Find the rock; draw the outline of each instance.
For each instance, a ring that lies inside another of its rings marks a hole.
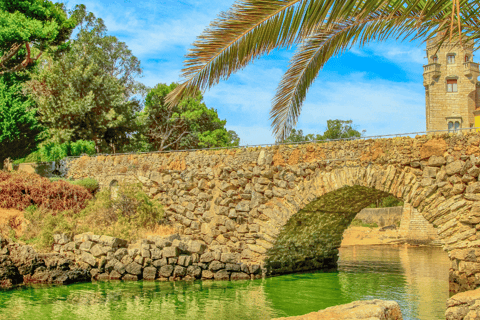
[[[456,294],[447,300],[447,309],[445,313],[446,320],[459,320],[463,319],[468,320],[478,319],[480,314],[480,288],[475,290],[467,291]]]
[[[186,268],[181,266],[175,266],[173,273],[173,277],[175,278],[178,277],[184,277],[186,274]]]
[[[205,251],[207,247],[206,245],[197,241],[189,241],[188,244],[188,251],[193,253],[197,253],[200,255],[202,255]]]
[[[180,251],[178,247],[171,246],[173,247],[165,247],[163,250],[163,257],[169,258],[174,257],[178,257],[180,253]]]
[[[353,320],[358,319],[367,320],[401,320],[403,319],[400,308],[397,302],[393,301],[387,301],[375,299],[376,300],[355,301],[351,303],[327,308],[326,309],[300,316],[286,317],[271,319],[274,320],[331,320],[333,319],[338,320]]]
[[[153,265],[158,268],[164,266],[168,264],[167,258],[163,258],[158,260],[153,261]]]
[[[114,257],[118,260],[122,260],[122,258],[128,254],[128,252],[126,248],[122,248],[118,249],[114,254]]]
[[[126,272],[133,275],[138,275],[142,274],[142,266],[139,264],[135,262],[133,262],[129,264],[125,267]]]
[[[111,273],[110,271],[109,278],[111,280],[120,280],[122,276],[122,274],[121,274],[115,270],[114,269]]]
[[[85,251],[89,252],[92,247],[93,247],[94,243],[90,241],[86,240],[88,241],[83,242],[79,247],[79,249]]]
[[[122,280],[127,281],[138,281],[138,277],[137,275],[127,274],[122,277]]]
[[[91,266],[94,267],[96,264],[96,260],[94,256],[89,253],[84,251],[81,255],[81,259],[82,261],[87,263]]]
[[[126,271],[126,267],[123,263],[118,261],[114,266],[114,270],[118,272],[120,274],[124,274]]]
[[[237,272],[241,271],[241,267],[240,264],[232,263],[228,263],[225,265],[225,269],[228,271],[233,271]]]
[[[209,270],[203,270],[202,273],[201,278],[204,279],[210,279],[214,278],[214,273]]]
[[[146,280],[155,280],[157,271],[158,270],[154,267],[145,267],[143,273],[143,279]]]
[[[191,256],[187,255],[180,255],[178,259],[178,264],[182,266],[188,267],[192,262],[192,260]]]
[[[246,201],[242,201],[238,203],[238,204],[235,208],[236,211],[243,212],[249,212],[250,210],[250,202]]]
[[[236,263],[237,261],[237,254],[233,253],[223,253],[222,252],[220,261],[224,263]]]
[[[247,274],[242,272],[233,272],[230,277],[230,280],[234,281],[235,280],[250,280],[251,276]]]
[[[164,265],[166,266],[162,266],[159,271],[159,275],[166,278],[170,277],[173,271],[174,271],[174,267],[171,265]]]
[[[464,163],[464,162],[460,160],[456,160],[458,161],[455,161],[446,165],[446,173],[449,175],[459,174],[462,170]]]
[[[437,156],[433,155],[433,156],[429,158],[428,162],[428,166],[435,167],[440,167],[445,164],[446,164],[446,161],[444,157],[442,156]]]
[[[211,262],[208,269],[214,272],[219,270],[225,268],[225,264],[218,261],[215,261]]]
[[[230,272],[229,272],[225,270],[218,270],[214,275],[214,279],[217,280],[228,281],[230,278]]]
[[[153,260],[157,260],[162,258],[162,250],[158,249],[160,248],[155,248],[150,250],[151,255],[151,259]]]
[[[186,270],[187,275],[191,276],[195,278],[200,278],[202,271],[202,269],[200,267],[196,266],[188,266],[187,271]]]
[[[215,258],[214,253],[212,252],[208,252],[203,254],[202,254],[200,258],[200,262],[208,263],[214,260]]]
[[[432,139],[423,144],[423,145],[420,149],[420,156],[422,159],[426,159],[431,157],[434,156],[442,156],[447,149],[447,145],[444,139]]]
[[[53,235],[54,243],[61,245],[63,245],[71,241],[71,238],[65,234],[55,234]]]
[[[126,246],[128,242],[125,240],[109,236],[104,235],[100,236],[100,237],[98,242],[103,245],[108,247],[117,248]]]
[[[477,182],[467,186],[466,191],[465,193],[470,194],[480,193],[480,182]]]
[[[104,254],[104,253],[101,246],[97,244],[96,244],[90,249],[90,253],[95,257],[98,257]]]

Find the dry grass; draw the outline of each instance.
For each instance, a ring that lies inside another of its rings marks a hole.
[[[8,209],[0,208],[0,234],[4,236],[11,237],[19,237],[23,235],[26,227],[27,222],[25,219],[22,211],[14,209]]]
[[[150,236],[161,236],[161,237],[170,235],[175,233],[175,229],[173,227],[165,225],[156,225],[155,227],[151,229],[147,229],[142,232],[140,232],[140,238],[147,238]]]

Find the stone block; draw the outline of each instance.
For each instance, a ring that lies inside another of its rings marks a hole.
[[[150,256],[152,260],[157,260],[162,258],[162,250],[158,249],[159,248],[155,248],[150,250]]]
[[[215,272],[221,269],[225,268],[225,264],[221,262],[217,261],[212,261],[210,264],[208,269],[211,271]]]
[[[154,260],[152,264],[156,267],[158,268],[164,266],[168,264],[168,262],[167,258],[161,258],[163,259]]]
[[[174,257],[178,257],[180,253],[180,252],[179,248],[175,246],[170,246],[172,247],[165,247],[163,250],[163,257],[169,258]]]
[[[251,276],[246,273],[240,272],[232,272],[231,277],[230,275],[230,280],[234,281],[237,280],[250,280]]]
[[[53,236],[55,245],[56,244],[63,245],[71,241],[71,237],[65,234],[54,234]]]
[[[143,279],[146,280],[155,280],[157,271],[158,270],[154,267],[145,267],[143,271]]]
[[[127,274],[122,277],[122,280],[127,281],[138,281],[138,277],[137,275]]]
[[[120,280],[122,276],[122,274],[121,274],[115,270],[114,269],[111,273],[110,271],[109,278],[111,280]]]
[[[187,267],[188,266],[192,263],[192,260],[191,256],[187,255],[180,255],[178,259],[178,263],[179,265]]]
[[[104,253],[101,246],[99,244],[95,244],[90,250],[90,252],[94,257],[98,257],[104,254]]]
[[[181,266],[175,266],[174,270],[173,271],[173,276],[174,278],[179,277],[184,277],[186,274],[186,268]]]
[[[214,274],[214,278],[215,280],[226,281],[230,280],[230,272],[225,270],[219,270]]]
[[[128,252],[126,248],[121,248],[116,251],[115,250],[114,256],[116,259],[121,260],[122,258],[128,254]]]
[[[237,263],[237,254],[235,253],[222,253],[221,256],[220,261],[224,263]]]
[[[121,274],[124,274],[126,271],[126,267],[123,263],[118,261],[114,266],[114,270]]]
[[[241,271],[241,267],[240,264],[234,263],[226,263],[225,268],[225,270],[230,271],[239,272]]]
[[[199,278],[201,277],[202,269],[200,267],[191,265],[192,266],[188,266],[186,273],[190,276],[198,279]]]
[[[200,256],[200,262],[207,263],[208,263],[214,260],[215,258],[214,253],[212,252],[208,252],[203,254]]]
[[[209,270],[202,270],[201,278],[204,279],[210,279],[214,278],[214,273]]]
[[[84,242],[79,246],[79,249],[83,251],[90,252],[91,248],[93,247],[94,243],[88,240]]]
[[[81,261],[82,261],[88,264],[93,267],[95,266],[97,262],[94,256],[91,254],[85,251],[81,253]]]
[[[142,265],[139,264],[135,262],[133,262],[129,264],[125,267],[126,272],[133,275],[138,275],[142,274]]]
[[[166,278],[170,277],[173,271],[174,271],[174,267],[171,265],[164,265],[166,266],[162,266],[159,271],[159,275]]]

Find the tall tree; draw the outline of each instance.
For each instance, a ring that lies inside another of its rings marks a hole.
[[[135,131],[135,113],[141,110],[140,101],[132,96],[143,88],[135,80],[141,73],[140,63],[123,42],[118,41],[117,38],[106,34],[107,29],[101,19],[96,19],[94,15],[86,11],[85,6],[81,5],[76,7],[73,15],[79,23],[79,31],[71,46],[69,51],[55,55],[46,55],[39,73],[32,76],[32,80],[27,83],[28,89],[38,106],[39,116],[40,121],[48,127],[49,139],[61,143],[66,141],[89,140],[95,141],[97,152],[108,149],[114,152],[117,146],[128,141],[127,135]]]
[[[18,72],[5,74],[0,77],[0,168],[2,168],[4,160],[9,156],[13,159],[23,157],[35,150],[38,143],[40,142],[39,135],[44,129],[39,123],[36,117],[36,111],[34,103],[22,93],[22,85],[29,76],[24,73]]]
[[[480,40],[480,21],[479,16],[480,4],[479,0],[463,0],[455,7],[455,1],[447,0],[355,0],[337,1],[315,0],[240,0],[227,12],[223,14],[216,20],[198,37],[186,59],[183,71],[184,82],[167,98],[167,103],[176,104],[186,96],[195,95],[197,90],[204,90],[212,86],[262,55],[267,54],[276,48],[299,46],[288,69],[280,83],[273,101],[271,113],[273,130],[278,140],[283,140],[295,125],[308,89],[322,68],[329,59],[357,44],[362,45],[372,40],[383,40],[389,37],[408,39],[430,39],[436,34],[440,35],[440,46],[444,41],[473,45]],[[455,15],[453,8],[459,8]]]
[[[75,26],[75,19],[67,17],[63,4],[44,0],[0,0],[0,75],[5,73],[16,72],[26,68],[37,60],[45,50],[52,52],[55,50],[63,50],[66,46],[65,41],[69,38],[72,31]]]
[[[173,150],[231,146],[238,145],[240,140],[234,131],[227,131],[225,128],[226,121],[219,119],[216,110],[207,107],[203,101],[202,95],[198,92],[194,98],[189,98],[182,100],[179,104],[172,108],[168,108],[165,103],[165,96],[177,87],[176,82],[169,85],[163,84],[159,84],[149,91],[146,97],[145,104],[145,109],[140,116],[143,122],[144,133],[155,150]]]

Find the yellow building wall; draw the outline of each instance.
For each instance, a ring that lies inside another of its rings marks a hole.
[[[480,128],[480,114],[479,116],[475,116],[474,125],[476,128]],[[479,133],[480,129],[476,129],[477,133],[478,131]]]

